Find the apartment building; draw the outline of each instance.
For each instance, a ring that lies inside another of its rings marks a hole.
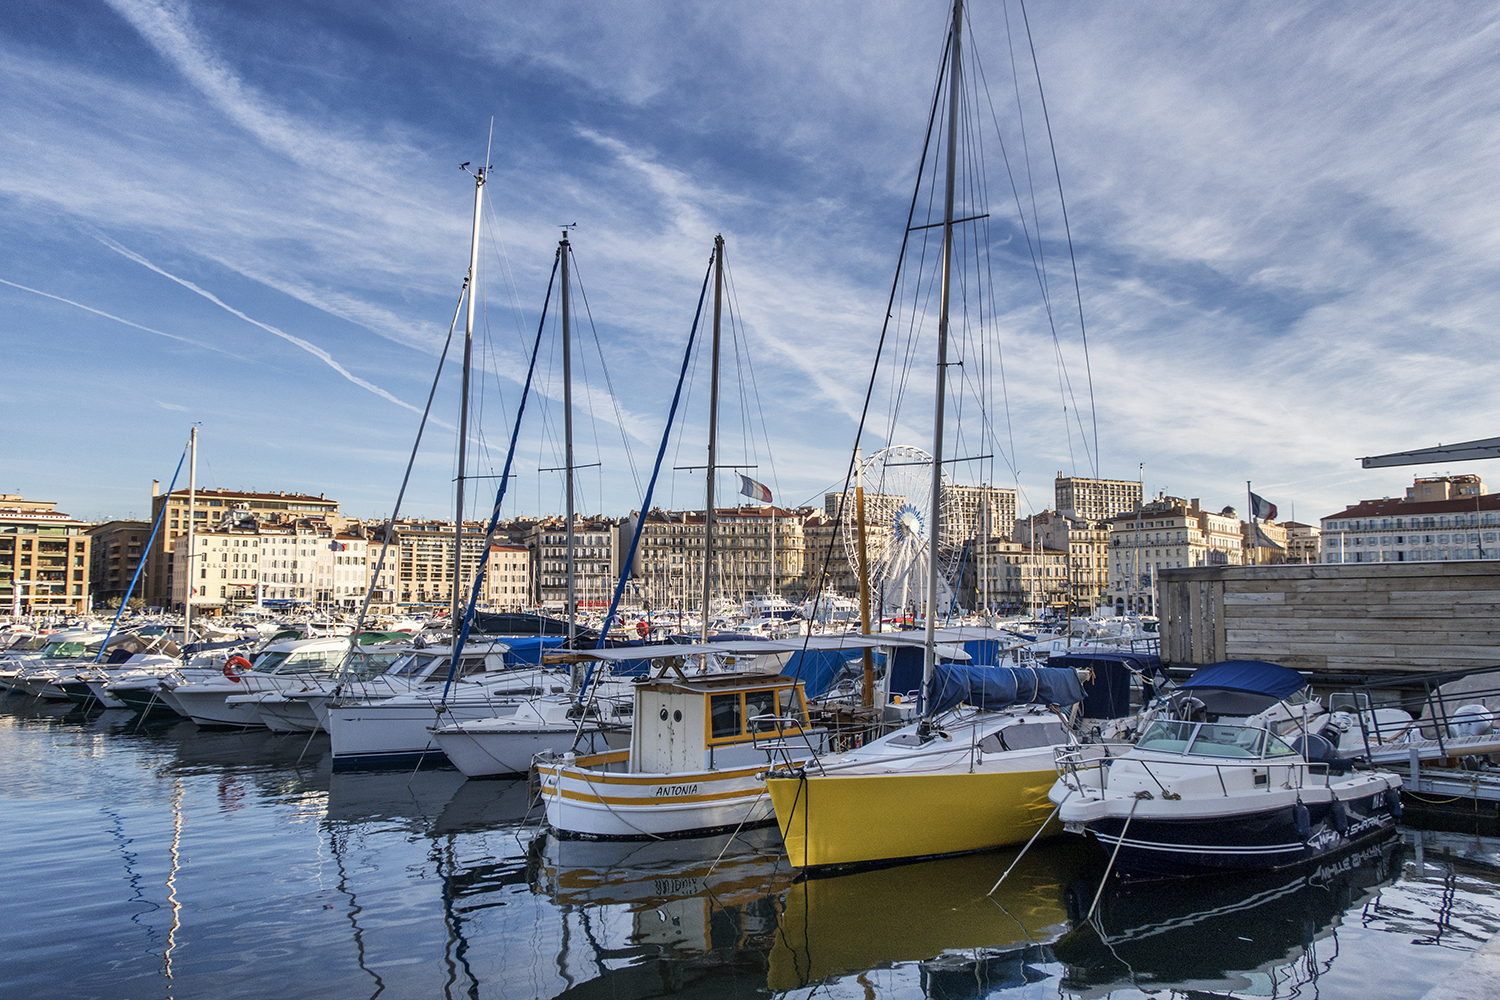
[[[1109,564],[1110,526],[1106,520],[1092,521],[1066,512],[1044,511],[1025,519],[1017,519],[1013,539],[1029,548],[1034,537],[1040,549],[1067,553],[1067,602],[1080,613],[1092,613],[1107,602],[1109,586]]]
[[[1143,501],[1143,490],[1140,482],[1068,476],[1059,471],[1054,484],[1054,507],[1057,511],[1074,514],[1082,519],[1093,522],[1103,521],[1118,514],[1135,510]]]
[[[124,599],[134,576],[145,555],[145,546],[151,532],[151,523],[138,520],[112,520],[91,527],[86,531],[90,538],[90,585],[93,606],[102,608]],[[138,580],[134,597],[143,597],[141,584]]]
[[[321,495],[314,497],[306,494],[200,489],[196,494],[193,516],[196,531],[219,523],[228,511],[237,509],[253,515],[261,524],[307,517],[322,517],[338,515],[339,503]],[[144,575],[144,596],[149,606],[164,607],[185,591],[185,586],[174,583],[177,543],[187,535],[189,494],[187,489],[174,490],[169,494],[160,493],[160,482],[152,481],[152,524],[166,509],[162,524],[147,556],[147,568]],[[289,570],[277,574],[289,576]]]
[[[0,494],[0,612],[15,615],[87,612],[90,604],[90,541],[87,523],[55,510],[55,501],[29,501],[19,494]]]
[[[1056,549],[1042,543],[1040,533],[1036,545],[1018,538],[993,537],[974,541],[965,559],[958,591],[958,603],[962,606],[1003,614],[1067,605],[1073,600],[1070,578],[1070,557],[1067,549]]]
[[[618,520],[609,518],[575,516],[573,532],[574,594],[580,608],[607,608],[619,578],[622,552]],[[531,549],[535,554],[536,597],[543,607],[555,610],[567,608],[568,586],[568,568],[567,523],[563,517],[552,517],[539,522],[532,530]]]
[[[1489,495],[1476,475],[1417,478],[1405,497],[1363,501],[1321,519],[1319,538],[1320,561],[1326,563],[1349,563],[1481,560],[1500,558],[1500,495]]]
[[[715,508],[713,595],[738,603],[752,596],[774,594],[798,596],[806,590],[811,555],[808,522],[825,523],[811,507],[792,509],[769,506],[746,506],[733,508]],[[640,599],[651,601],[654,606],[692,608],[701,604],[703,588],[704,511],[667,511],[656,508],[646,515],[631,577]],[[624,545],[628,545],[639,513],[635,511],[620,529]]]
[[[1120,614],[1129,611],[1154,613],[1157,575],[1161,569],[1200,566],[1242,565],[1245,561],[1244,532],[1234,508],[1227,507],[1217,513],[1201,509],[1200,501],[1160,496],[1133,512],[1118,514],[1109,519],[1109,600]]]

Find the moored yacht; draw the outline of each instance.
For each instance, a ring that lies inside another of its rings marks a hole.
[[[1400,778],[1390,773],[1351,770],[1327,742],[1314,737],[1289,743],[1263,727],[1219,723],[1158,720],[1148,725],[1134,746],[1096,744],[1058,752],[1058,780],[1049,794],[1067,831],[1090,835],[1113,853],[1113,870],[1132,876],[1174,876],[1238,870],[1273,869],[1312,860],[1387,832],[1400,818]]]
[[[267,645],[251,661],[243,657],[228,657],[218,675],[207,673],[176,685],[164,684],[162,697],[172,708],[202,727],[258,727],[264,724],[253,701],[237,700],[233,703],[226,701],[232,695],[266,693],[294,687],[310,676],[329,676],[339,667],[350,645],[347,638],[285,640]]]

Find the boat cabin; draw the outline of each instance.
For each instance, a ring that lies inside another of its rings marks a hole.
[[[654,677],[637,682],[630,762],[631,772],[663,774],[715,768],[715,752],[747,744],[766,743],[801,734],[810,728],[802,682],[793,678],[759,673],[732,673],[687,677]]]

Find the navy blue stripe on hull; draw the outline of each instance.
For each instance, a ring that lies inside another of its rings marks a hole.
[[[1125,820],[1110,818],[1088,823],[1088,829],[1106,850],[1114,851],[1123,828],[1125,834],[1113,868],[1123,875],[1157,877],[1273,869],[1296,865],[1345,848],[1395,827],[1396,820],[1384,791],[1368,797],[1344,803],[1344,820],[1339,819],[1330,803],[1304,803],[1308,818],[1300,830],[1295,806],[1223,818],[1171,820],[1134,818],[1125,830]]]
[[[333,755],[332,766],[333,771],[362,771],[408,769],[419,768],[423,770],[436,769],[454,769],[444,752],[435,747],[424,752],[397,751],[354,755]]]

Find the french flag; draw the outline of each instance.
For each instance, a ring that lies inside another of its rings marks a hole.
[[[740,493],[760,503],[772,503],[772,495],[770,490],[767,486],[740,473],[741,484]]]

